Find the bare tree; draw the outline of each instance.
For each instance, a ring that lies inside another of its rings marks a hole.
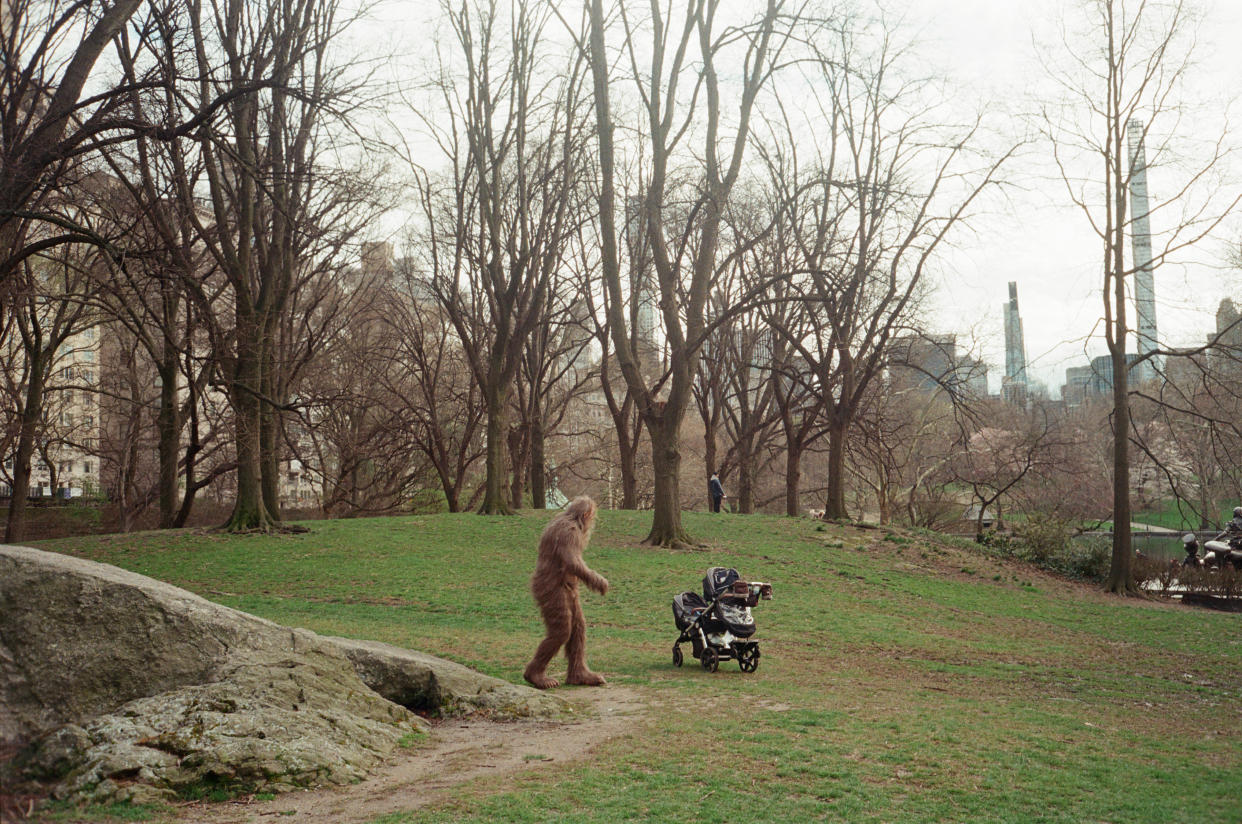
[[[186,284],[194,284],[198,293],[213,304],[220,290],[219,274],[181,200],[175,195],[179,179],[183,188],[194,190],[201,174],[187,141],[157,141],[141,134],[131,142],[110,151],[104,158],[127,197],[115,199],[116,220],[128,219],[132,226],[126,237],[127,266],[112,267],[107,288],[100,292],[101,309],[115,322],[114,333],[146,353],[156,373],[159,393],[155,424],[157,432],[159,526],[167,529],[185,521],[196,490],[193,482],[186,483],[184,496],[179,490],[182,466],[192,466],[196,457],[183,454],[182,443],[189,397],[197,398],[216,365],[209,359],[192,357],[196,326],[186,297]],[[153,104],[141,91],[135,53],[126,32],[120,33],[118,50],[130,94],[128,103],[136,120],[147,117],[149,106],[173,111],[171,84],[155,91]],[[162,28],[163,66],[170,76],[175,70],[174,55],[182,43],[172,31],[175,20],[158,15],[154,22]],[[187,384],[195,384],[198,392],[181,394]]]
[[[745,513],[755,512],[758,479],[777,455],[774,442],[780,423],[774,344],[778,339],[765,316],[773,307],[750,307],[747,293],[767,290],[778,296],[781,288],[768,286],[774,272],[770,262],[774,252],[767,243],[751,242],[758,235],[774,240],[765,227],[753,225],[764,210],[751,203],[739,204],[740,215],[729,216],[734,253],[728,257],[725,273],[709,301],[708,316],[726,318],[712,328],[699,361],[695,395],[705,430],[706,473],[719,472],[723,480],[732,477],[738,511]],[[721,434],[726,438],[724,454],[717,458],[718,438]]]
[[[955,455],[954,442],[957,432],[954,401],[941,390],[901,384],[892,380],[890,371],[890,381],[873,387],[874,396],[865,405],[865,410],[847,443],[849,465],[855,477],[871,489],[877,501],[881,524],[902,517],[912,525],[934,528],[959,519],[961,506],[946,489],[950,480],[947,469]]]
[[[1065,68],[1048,70],[1071,103],[1045,107],[1042,120],[1070,199],[1085,216],[1100,242],[1104,333],[1112,368],[1113,502],[1114,539],[1107,591],[1129,595],[1138,592],[1131,575],[1131,440],[1136,436],[1131,413],[1132,370],[1158,358],[1183,354],[1162,349],[1157,341],[1138,335],[1138,352],[1129,352],[1130,342],[1148,319],[1130,320],[1129,303],[1138,277],[1149,277],[1160,264],[1212,233],[1238,202],[1238,198],[1222,203],[1205,191],[1225,152],[1221,141],[1208,145],[1204,161],[1186,171],[1180,183],[1160,187],[1170,194],[1137,213],[1137,173],[1146,167],[1174,174],[1173,155],[1187,156],[1162,129],[1176,126],[1183,111],[1183,81],[1192,67],[1193,23],[1189,5],[1181,0],[1089,0],[1083,4],[1074,36],[1065,35]],[[1150,247],[1142,254],[1127,256],[1128,238],[1135,234]],[[1158,221],[1164,225],[1153,250],[1146,224]],[[1091,172],[1079,173],[1079,160],[1089,159]]]
[[[480,389],[453,331],[452,323],[438,305],[428,285],[411,272],[403,271],[388,320],[393,347],[391,359],[403,369],[395,385],[386,388],[402,393],[414,449],[423,455],[433,468],[450,512],[460,512],[472,498],[471,492],[478,483],[476,465],[485,457],[485,410]]]
[[[1162,383],[1153,394],[1150,387],[1135,400],[1133,413],[1139,458],[1148,460],[1176,500],[1185,521],[1197,521],[1202,530],[1219,524],[1224,502],[1242,500],[1242,470],[1236,457],[1242,449],[1242,366],[1237,345],[1242,332],[1232,301],[1225,299],[1218,315],[1217,332],[1209,338],[1217,343],[1210,351],[1169,358]]]
[[[308,364],[307,377],[296,384],[300,419],[286,428],[289,450],[302,467],[318,478],[321,489],[319,504],[325,515],[345,517],[403,511],[431,476],[427,462],[414,447],[410,408],[416,397],[407,379],[407,361],[393,332],[401,328],[393,316],[403,307],[388,284],[366,276],[349,290],[355,304],[346,321],[318,346]]]
[[[545,31],[553,13],[549,5],[519,0],[506,9],[496,0],[443,1],[442,9],[453,35],[453,48],[439,54],[437,89],[443,106],[419,114],[450,167],[442,177],[419,173],[420,197],[426,229],[426,266],[434,292],[453,324],[482,393],[487,413],[487,476],[481,513],[504,514],[512,511],[505,493],[505,467],[511,387],[518,373],[529,338],[544,317],[550,278],[560,265],[576,221],[577,190],[582,166],[581,60],[571,55],[566,66],[553,63],[554,47]]]
[[[17,404],[11,412],[17,425],[14,442],[11,498],[5,530],[4,543],[19,543],[24,536],[26,504],[30,486],[32,461],[46,425],[45,405],[55,369],[63,372],[55,386],[57,390],[72,388],[89,392],[95,391],[94,375],[82,375],[60,358],[69,338],[96,322],[90,311],[92,296],[100,281],[94,268],[108,263],[97,254],[63,244],[53,246],[41,254],[27,256],[22,260],[16,277],[21,287],[14,292],[20,299],[11,307],[19,345],[6,345],[6,380],[11,382],[9,397]],[[79,211],[78,219],[86,226],[89,220]]]
[[[116,111],[126,98],[114,88],[82,99],[98,58],[142,4],[142,0],[119,0],[113,4],[30,0],[14,0],[4,5],[0,41],[0,288],[6,288],[25,258],[65,243],[96,242],[99,237],[60,210],[52,210],[64,170],[109,142],[109,134],[132,125]]]
[[[947,121],[931,82],[902,78],[909,56],[882,21],[863,32],[864,20],[845,19],[817,42],[810,85],[821,90],[812,97],[820,127],[814,131],[819,156],[808,170],[788,161],[772,164],[787,210],[791,239],[799,256],[793,297],[813,304],[806,316],[812,336],[808,339],[803,330],[774,326],[816,377],[828,422],[829,455],[826,518],[846,517],[846,447],[848,431],[862,410],[872,383],[883,375],[892,338],[911,321],[927,286],[927,275],[948,235],[968,219],[976,199],[993,183],[1012,150],[990,158],[978,151],[985,130],[982,117],[959,126]]]
[[[1035,476],[1048,477],[1056,468],[1054,447],[1063,436],[1059,420],[1045,409],[1038,408],[1030,414],[1007,405],[996,404],[987,417],[991,424],[977,429],[962,427],[951,467],[954,480],[968,488],[975,508],[976,532],[982,536],[984,520],[992,515],[998,524],[1002,523],[1001,505],[1017,486]]]
[[[720,19],[720,0],[690,0],[679,13],[653,2],[644,25],[630,16],[624,3],[617,6],[624,42],[623,53],[644,117],[642,141],[648,162],[644,174],[642,218],[656,276],[659,307],[669,353],[669,373],[664,398],[653,389],[634,355],[623,313],[624,306],[616,221],[616,162],[610,69],[612,62],[605,47],[608,22],[601,0],[589,3],[589,51],[593,76],[601,171],[599,195],[603,277],[609,293],[608,311],[618,365],[635,398],[651,439],[654,470],[654,517],[647,544],[668,546],[689,543],[680,515],[680,431],[692,394],[695,367],[707,333],[706,303],[717,273],[719,237],[728,200],[742,170],[756,101],[778,62],[792,23],[783,0],[771,0],[741,25],[731,26]],[[723,137],[727,130],[718,61],[727,59],[739,68],[731,142]],[[689,140],[700,138],[692,184],[678,186],[676,165]],[[670,231],[670,200],[684,188],[690,205],[675,231]],[[639,39],[649,34],[650,51]]]
[[[334,43],[348,23],[335,2],[254,3],[243,0],[196,0],[189,5],[189,26],[193,34],[192,72],[198,87],[178,98],[198,119],[219,99],[230,100],[218,122],[196,130],[197,147],[206,183],[197,190],[183,177],[177,194],[227,282],[232,302],[229,316],[219,316],[202,293],[192,290],[191,299],[210,324],[212,350],[223,376],[234,418],[237,471],[237,497],[226,528],[242,531],[272,529],[279,521],[275,473],[281,434],[279,413],[289,406],[291,368],[288,332],[292,319],[312,316],[305,307],[295,308],[295,296],[306,279],[341,267],[340,244],[359,228],[367,213],[341,192],[354,184],[324,173],[329,115],[358,105],[357,84],[344,61],[335,61]],[[207,215],[197,205],[204,192],[210,205]],[[238,93],[264,87],[263,93]]]
[[[549,283],[549,295],[544,302],[545,317],[532,333],[524,355],[516,390],[518,428],[527,450],[523,460],[514,460],[513,506],[519,506],[521,501],[519,478],[528,480],[532,506],[537,509],[546,509],[551,455],[548,446],[566,420],[572,407],[596,376],[597,371],[590,363],[594,321],[590,317],[590,303],[585,297],[591,283],[574,269],[567,268],[553,275]],[[519,473],[516,467],[525,467],[525,473]]]
[[[620,509],[632,510],[639,508],[639,456],[642,440],[643,421],[634,392],[617,369],[617,360],[611,353],[615,345],[610,325],[617,316],[627,325],[627,338],[632,348],[630,359],[636,362],[652,361],[654,353],[645,339],[645,330],[640,330],[644,310],[639,304],[648,297],[638,285],[648,259],[641,238],[641,230],[632,218],[626,228],[631,289],[625,297],[627,305],[617,314],[607,308],[611,293],[607,288],[598,288],[600,261],[594,238],[583,232],[577,237],[578,266],[585,280],[597,288],[588,288],[584,293],[594,338],[600,350],[596,379],[615,432],[616,466],[620,472],[621,496]],[[607,468],[608,498],[612,498],[611,460]]]

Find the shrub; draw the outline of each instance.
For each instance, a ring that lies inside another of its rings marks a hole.
[[[1179,569],[1179,581],[1187,593],[1207,595],[1228,599],[1242,598],[1242,573],[1231,566],[1227,565],[1221,568],[1187,567]]]
[[[1167,596],[1173,592],[1173,587],[1177,584],[1182,594],[1201,595],[1230,600],[1242,598],[1242,572],[1229,565],[1220,568],[1183,566],[1177,561],[1137,557],[1132,566],[1132,575],[1136,584],[1141,588]]]
[[[1068,576],[1085,580],[1101,582],[1107,579],[1111,563],[1111,545],[1107,540],[1096,538],[1067,540],[1064,550],[1056,559],[1056,568]]]
[[[1105,581],[1110,567],[1111,549],[1108,541],[1096,538],[1073,538],[1070,521],[1050,517],[1033,517],[1016,525],[1012,535],[1005,535],[992,530],[985,531],[979,538],[979,543],[994,549],[1001,555],[1025,561],[1039,568],[1077,579],[1096,581]]]
[[[1131,577],[1140,588],[1151,591],[1156,591],[1162,595],[1167,595],[1171,592],[1173,585],[1185,577],[1185,573],[1192,572],[1191,567],[1184,570],[1177,561],[1173,560],[1140,556],[1136,556],[1131,565]]]
[[[1014,536],[1018,544],[1017,556],[1040,567],[1046,567],[1056,558],[1065,555],[1070,539],[1070,531],[1068,523],[1058,518],[1032,518],[1016,525],[1014,531]]]

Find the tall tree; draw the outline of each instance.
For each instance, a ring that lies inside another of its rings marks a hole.
[[[226,528],[239,531],[272,529],[279,521],[275,474],[280,425],[278,414],[287,404],[288,364],[278,352],[279,337],[292,316],[296,287],[308,273],[339,266],[339,242],[323,243],[326,236],[348,236],[365,217],[343,203],[335,181],[321,169],[329,115],[356,106],[358,83],[345,63],[336,59],[335,42],[348,23],[337,3],[308,0],[254,2],[243,0],[191,0],[188,25],[193,33],[195,89],[181,97],[198,118],[219,99],[229,100],[220,121],[195,132],[206,183],[199,189],[182,179],[178,193],[228,285],[232,300],[231,318],[217,318],[211,331],[213,351],[222,371],[235,426],[237,495]],[[192,298],[205,314],[211,306],[199,293]],[[209,203],[207,214],[197,205],[204,192]]]
[[[846,518],[846,447],[848,433],[861,412],[873,383],[884,375],[891,341],[911,320],[927,288],[928,274],[949,234],[967,220],[978,196],[991,185],[1013,149],[991,158],[978,151],[984,129],[982,116],[960,125],[937,103],[934,83],[904,76],[911,56],[886,23],[847,18],[825,29],[813,43],[816,59],[805,64],[814,93],[806,116],[819,118],[813,133],[818,155],[810,166],[781,161],[770,164],[790,227],[788,235],[798,256],[792,284],[796,298],[811,304],[805,318],[812,332],[773,324],[814,375],[823,400],[829,438],[826,518]]]
[[[641,216],[657,282],[658,303],[669,354],[669,376],[658,394],[635,357],[623,314],[625,305],[617,240],[617,149],[612,109],[612,60],[606,48],[608,21],[602,0],[588,0],[589,43],[600,157],[599,217],[604,281],[609,292],[608,311],[618,365],[638,405],[651,440],[654,474],[654,518],[646,543],[671,547],[692,541],[681,521],[680,470],[680,429],[692,396],[695,367],[708,330],[706,305],[717,270],[719,239],[728,199],[742,171],[757,97],[774,72],[792,24],[784,0],[770,0],[741,25],[728,26],[720,0],[689,0],[677,9],[652,1],[645,23],[631,17],[625,4],[618,4],[623,56],[643,114],[642,154],[645,158]],[[736,70],[736,109],[728,119],[723,96],[734,88],[722,82],[717,66],[727,59]],[[679,187],[679,166],[690,141],[697,139],[691,186]],[[690,201],[675,229],[671,229],[670,204],[676,195]]]
[[[218,272],[186,210],[196,208],[175,197],[178,183],[190,191],[198,187],[202,171],[190,140],[159,140],[140,132],[132,142],[115,148],[104,157],[110,169],[129,195],[116,208],[131,215],[134,226],[127,243],[128,267],[114,267],[112,281],[102,296],[106,311],[148,355],[156,370],[160,389],[156,419],[159,474],[157,492],[161,528],[169,528],[185,520],[196,491],[194,482],[186,482],[184,496],[179,491],[182,459],[189,468],[195,457],[182,455],[182,435],[187,414],[185,398],[199,396],[208,376],[217,366],[208,358],[196,360],[190,357],[195,329],[185,296],[186,284],[194,283],[205,296],[219,291],[203,284],[217,279]],[[183,16],[169,12],[152,14],[145,21],[148,29],[159,33],[158,38],[140,38],[127,29],[118,33],[116,50],[127,93],[126,105],[134,122],[163,120],[178,113],[175,82],[147,83],[149,75],[171,80],[177,73],[177,53],[185,47],[185,36],[178,31]],[[200,392],[182,394],[181,387],[194,382]],[[183,376],[183,366],[198,365]]]
[[[18,543],[24,538],[26,505],[30,485],[33,457],[46,424],[45,405],[54,370],[59,368],[62,374],[57,387],[93,392],[95,374],[88,379],[75,367],[60,357],[70,337],[94,323],[89,307],[100,279],[96,268],[108,263],[94,250],[63,244],[23,259],[16,276],[19,288],[14,291],[21,298],[10,306],[20,345],[4,347],[6,351],[17,355],[20,363],[3,363],[9,380],[15,380],[12,397],[17,428],[13,454],[12,490],[3,543]],[[75,219],[88,226],[88,220],[80,209]]]
[[[573,404],[597,374],[590,364],[593,322],[589,316],[590,306],[585,296],[591,282],[574,269],[568,268],[553,275],[549,283],[549,297],[544,301],[545,316],[532,332],[524,354],[516,389],[520,439],[526,449],[523,461],[514,463],[513,505],[518,506],[522,500],[520,479],[528,481],[532,508],[546,509],[550,466],[549,444],[566,418]],[[519,466],[526,470],[519,474]]]
[[[559,268],[575,226],[584,137],[581,103],[581,60],[571,56],[567,66],[553,62],[553,44],[545,32],[553,14],[550,4],[521,0],[505,5],[495,0],[443,0],[442,9],[453,35],[453,49],[440,54],[438,89],[443,106],[419,114],[450,167],[443,179],[420,174],[420,196],[426,228],[427,265],[435,294],[453,324],[482,393],[487,413],[486,485],[480,511],[484,514],[510,513],[506,485],[506,455],[511,388],[517,376],[530,335],[544,317],[551,275]]]
[[[1158,187],[1169,196],[1149,201],[1146,212],[1135,213],[1131,199],[1137,171],[1146,167],[1168,175],[1197,153],[1174,147],[1172,136],[1161,130],[1177,126],[1184,109],[1184,81],[1193,64],[1193,18],[1184,0],[1084,0],[1077,18],[1068,24],[1062,67],[1048,69],[1063,94],[1059,106],[1045,106],[1042,126],[1051,143],[1070,199],[1088,220],[1100,243],[1104,335],[1112,368],[1113,500],[1114,539],[1107,590],[1117,594],[1138,593],[1130,574],[1133,551],[1131,536],[1131,441],[1136,437],[1131,414],[1132,370],[1154,359],[1179,353],[1162,350],[1157,341],[1140,341],[1142,351],[1130,351],[1137,325],[1128,311],[1138,273],[1152,274],[1164,261],[1211,234],[1239,201],[1236,197],[1222,204],[1213,195],[1210,180],[1225,152],[1220,141],[1207,146],[1206,157],[1190,168],[1180,182]],[[1142,224],[1163,222],[1150,255],[1127,254],[1132,234],[1147,235]],[[1167,162],[1176,153],[1180,163]]]

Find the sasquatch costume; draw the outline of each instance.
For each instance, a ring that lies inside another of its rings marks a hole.
[[[540,539],[537,564],[531,582],[533,596],[541,611],[547,633],[524,672],[524,678],[536,688],[543,689],[559,686],[559,682],[546,676],[546,667],[563,645],[569,664],[566,683],[595,686],[605,684],[605,679],[587,668],[585,657],[585,623],[578,595],[578,582],[603,595],[609,589],[608,581],[585,565],[581,554],[589,541],[597,506],[588,496],[576,499],[544,529]]]

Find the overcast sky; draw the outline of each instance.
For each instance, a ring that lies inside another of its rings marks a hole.
[[[954,248],[943,257],[934,304],[927,317],[936,332],[954,333],[988,363],[992,391],[999,391],[1004,361],[1001,305],[1007,301],[1007,282],[1016,281],[1029,361],[1028,374],[1058,394],[1065,370],[1106,352],[1099,327],[1102,247],[1084,217],[1070,202],[1051,162],[1051,147],[1036,140],[1009,167],[1005,177],[1014,185],[972,220],[970,231],[956,235]],[[997,120],[1009,141],[1031,134],[1030,119],[1022,117],[1050,95],[1040,58],[1056,62],[1063,53],[1057,28],[1066,8],[1082,0],[882,0],[915,39],[926,72],[944,75],[966,111],[984,105],[1001,115]],[[1162,344],[1178,346],[1200,343],[1213,326],[1216,308],[1223,297],[1242,296],[1242,274],[1225,267],[1225,239],[1242,237],[1242,221],[1232,219],[1218,241],[1202,244],[1194,257],[1156,269],[1157,320]],[[1196,100],[1232,100],[1242,89],[1242,0],[1189,0],[1202,16],[1189,91]],[[391,41],[402,62],[425,63],[431,35],[426,22],[435,15],[435,0],[409,0],[376,6],[368,36]],[[1157,168],[1150,168],[1148,184],[1154,198],[1182,183]],[[1220,123],[1189,119],[1185,128],[1219,136]],[[1242,187],[1242,174],[1235,174],[1226,186]],[[1153,217],[1153,236],[1163,229]],[[1242,123],[1242,107],[1235,116]]]
[[[1031,375],[1058,393],[1066,367],[1085,363],[1088,357],[1106,352],[1098,324],[1102,315],[1100,243],[1050,175],[1048,146],[1037,144],[1011,167],[1008,176],[1021,186],[1009,193],[1009,202],[976,219],[972,235],[961,238],[943,273],[935,318],[947,333],[978,334],[993,390],[998,391],[1004,360],[1001,306],[1007,299],[1007,282],[1016,281]],[[1041,93],[1039,49],[1057,55],[1056,25],[1066,0],[906,0],[906,21],[919,32],[928,61],[938,64],[963,91],[1014,113],[1016,132],[1018,116]],[[1222,241],[1204,244],[1195,260],[1156,269],[1157,318],[1162,341],[1170,345],[1200,344],[1214,322],[1215,311],[1222,297],[1241,298],[1242,275],[1225,267]],[[1199,99],[1232,99],[1242,87],[1242,1],[1221,0],[1197,5],[1202,16],[1190,91]],[[1181,182],[1152,168],[1148,183],[1154,196]],[[1233,220],[1223,235],[1237,238],[1240,221]],[[1242,185],[1236,174],[1231,183]]]

